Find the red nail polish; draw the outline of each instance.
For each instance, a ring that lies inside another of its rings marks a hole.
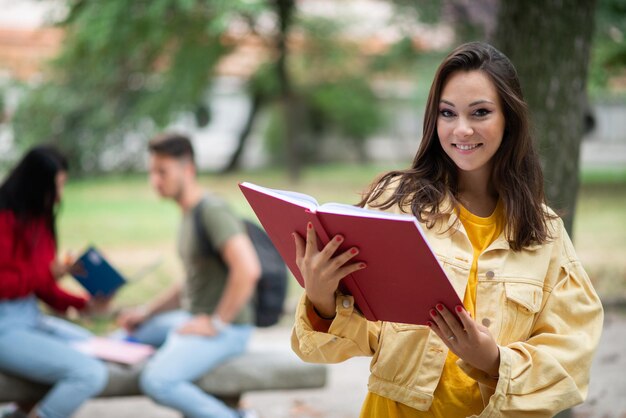
[[[312,229],[313,227],[312,223],[309,222],[307,225],[308,230],[309,229]]]
[[[461,306],[457,306],[456,309],[457,312],[460,313],[463,311],[463,307]]]
[[[443,305],[441,304],[437,304],[436,307],[437,310],[439,311],[443,311]]]
[[[368,266],[364,263],[360,263],[359,266],[360,268],[364,268]]]
[[[434,317],[437,315],[437,312],[433,309],[430,310],[430,315]]]
[[[433,325],[434,324],[430,321],[428,321],[426,322],[427,326],[432,327]]]
[[[356,248],[352,248],[350,251],[351,254],[357,254],[358,252],[358,250]]]
[[[343,241],[343,237],[341,236],[336,236],[335,239],[336,242],[341,242]]]

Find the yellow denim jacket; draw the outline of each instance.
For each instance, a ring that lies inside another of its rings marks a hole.
[[[503,234],[497,238],[479,258],[476,303],[476,320],[489,328],[500,348],[499,379],[494,379],[459,359],[458,364],[465,373],[478,382],[485,406],[479,417],[551,417],[559,411],[583,402],[587,394],[590,368],[603,326],[603,311],[601,303],[576,255],[572,244],[559,218],[550,222],[553,239],[546,244],[532,246],[517,252],[511,250]],[[337,363],[354,356],[372,356],[368,386],[370,391],[420,410],[429,410],[449,349],[427,326],[367,321],[355,307],[352,296],[336,295],[337,314],[327,333],[315,331],[307,315],[308,300],[304,294],[296,311],[296,320],[292,334],[292,348],[302,360],[319,363]],[[424,228],[427,239],[446,272],[460,298],[464,295],[473,256],[473,249],[462,225],[452,212],[442,227]],[[416,306],[416,309],[429,310],[431,306]]]

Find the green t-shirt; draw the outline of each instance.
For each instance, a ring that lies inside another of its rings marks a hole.
[[[195,314],[200,313],[212,314],[219,302],[226,285],[228,271],[217,252],[210,254],[203,254],[202,247],[194,223],[194,208],[184,215],[180,226],[178,240],[178,251],[186,273],[186,281],[182,297],[182,308]],[[215,250],[221,251],[224,245],[229,239],[238,234],[245,233],[245,226],[225,201],[213,195],[207,195],[203,197],[202,218],[207,237]],[[252,324],[252,307],[247,303],[232,322],[238,324]]]

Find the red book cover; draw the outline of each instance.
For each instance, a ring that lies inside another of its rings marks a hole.
[[[344,251],[354,246],[359,248],[358,260],[367,263],[367,267],[342,279],[343,288],[355,298],[356,305],[368,320],[396,322],[423,325],[430,319],[428,311],[438,303],[442,303],[452,311],[456,305],[463,305],[423,235],[421,227],[414,216],[393,214],[341,204],[329,203],[320,206],[311,196],[292,192],[270,189],[249,183],[241,183],[240,188],[275,246],[300,285],[305,285],[295,261],[296,255],[292,233],[296,232],[305,238],[307,222],[312,221],[318,235],[320,248],[338,233],[346,237],[338,252]]]

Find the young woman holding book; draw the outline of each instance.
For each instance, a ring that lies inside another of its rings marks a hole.
[[[352,297],[338,293],[338,283],[345,275],[368,266],[358,259],[358,248],[336,252],[344,238],[338,235],[320,250],[317,246],[315,229],[309,224],[306,238],[294,233],[298,266],[305,280],[305,293],[298,307],[291,346],[302,359],[315,362],[339,362],[354,356],[373,356],[367,396],[360,416],[370,418],[447,417],[551,417],[558,412],[585,400],[591,363],[602,329],[603,314],[602,305],[576,255],[560,218],[544,204],[543,179],[539,159],[534,149],[528,113],[514,66],[501,52],[486,43],[468,43],[457,48],[441,63],[432,84],[426,108],[422,141],[410,169],[387,172],[375,182],[360,204],[365,206],[398,213],[413,213],[424,226],[427,239],[456,289],[464,289],[462,306],[415,306],[431,315],[427,326],[367,321],[355,307]]]
[[[58,318],[46,315],[39,311],[38,298],[58,312],[65,312],[70,306],[85,312],[100,306],[102,302],[69,293],[60,288],[56,282],[69,269],[56,259],[56,210],[60,202],[68,168],[67,160],[54,148],[49,146],[37,146],[30,150],[10,173],[0,187],[0,370],[34,381],[53,385],[30,416],[42,418],[62,418],[71,416],[83,402],[103,389],[107,381],[107,369],[103,363],[73,349],[67,341],[87,338],[90,334],[87,330]],[[1,417],[26,417],[33,405],[17,405],[13,410],[0,412]]]

